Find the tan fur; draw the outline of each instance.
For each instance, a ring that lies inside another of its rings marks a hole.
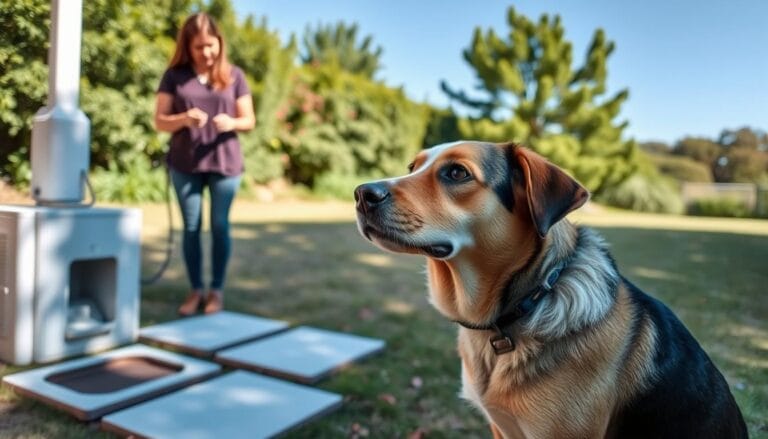
[[[483,160],[489,149],[469,142],[449,145],[419,154],[413,164],[413,174],[386,182],[392,198],[391,211],[381,213],[381,223],[394,224],[410,236],[447,236],[465,244],[449,259],[427,258],[427,275],[431,302],[447,318],[484,326],[497,316],[506,282],[514,275],[521,286],[519,294],[541,282],[541,269],[575,252],[578,232],[567,220],[546,216],[554,209],[566,213],[584,203],[586,191],[536,154],[511,145],[496,145],[502,153],[509,147],[522,170],[523,183],[513,187],[515,204],[512,210],[502,204],[489,182],[494,176],[484,174]],[[512,353],[494,354],[488,340],[495,332],[460,327],[458,337],[458,351],[462,360],[463,396],[477,405],[489,420],[493,438],[589,438],[606,436],[613,413],[641,389],[651,376],[655,329],[650,321],[634,322],[636,313],[624,287],[620,287],[603,315],[559,338],[547,339],[517,327],[514,338],[516,346]],[[473,180],[457,186],[440,182],[440,173],[447,163],[459,163],[473,175]],[[383,247],[396,251],[419,253],[418,246],[399,245],[372,238]]]
[[[628,303],[626,291],[621,290],[614,308],[600,326],[548,345],[546,349],[562,351],[557,357],[544,350],[542,343],[532,339],[518,338],[515,351],[498,356],[489,348],[488,339],[493,333],[460,328],[457,348],[465,366],[464,384],[478,398],[477,402],[490,414],[491,421],[502,431],[519,430],[528,432],[528,437],[509,433],[506,437],[567,438],[582,438],[603,437],[613,412],[639,390],[653,372],[644,366],[651,361],[654,328],[646,321],[639,328],[641,335],[636,346],[630,346],[632,311]],[[589,398],[572,398],[574,394],[589,395]],[[585,399],[593,402],[587,406],[582,403]],[[626,354],[629,361],[621,362]]]

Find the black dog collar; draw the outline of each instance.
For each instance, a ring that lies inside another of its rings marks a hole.
[[[566,263],[562,262],[551,270],[542,284],[536,287],[517,302],[510,312],[504,312],[500,315],[496,317],[492,323],[488,325],[476,325],[458,320],[455,322],[466,328],[476,330],[491,330],[497,333],[489,338],[489,342],[495,354],[499,355],[515,350],[515,344],[512,336],[504,330],[509,327],[514,323],[532,312],[544,297],[551,292],[560,275],[561,271],[565,268]]]

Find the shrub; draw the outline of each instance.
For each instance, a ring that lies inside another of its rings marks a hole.
[[[596,196],[596,200],[612,206],[638,211],[647,212],[680,214],[684,211],[682,199],[674,183],[663,176],[644,173],[636,173],[618,185],[604,189],[600,194]]]
[[[692,201],[688,207],[688,213],[692,215],[701,216],[726,217],[732,217],[743,218],[752,216],[752,213],[748,206],[741,200],[731,197],[722,197],[720,198],[704,198]]]
[[[664,154],[648,154],[649,158],[657,167],[662,174],[672,177],[679,181],[696,182],[701,182],[708,183],[713,181],[711,169],[706,165],[687,157]]]
[[[279,138],[282,148],[289,160],[285,175],[293,182],[313,187],[324,174],[350,175],[388,175],[402,171],[421,146],[427,124],[425,107],[409,100],[401,89],[394,89],[364,77],[352,75],[331,66],[304,66],[291,81],[295,82],[290,95],[277,112],[281,127]]]
[[[331,198],[351,201],[353,198],[353,191],[357,186],[373,179],[368,177],[330,173],[321,175],[315,182],[312,193],[323,198]]]
[[[109,165],[109,169],[97,168],[91,172],[90,181],[98,201],[123,202],[130,203],[153,202],[165,200],[166,186],[165,168],[161,166],[153,167],[148,158],[138,153],[133,160],[134,165],[123,171],[119,171],[114,163]]]
[[[239,134],[239,138],[243,153],[245,172],[243,176],[247,183],[264,184],[283,177],[285,171],[284,164],[284,154],[279,151],[279,144],[275,147],[266,142],[262,142],[257,131],[257,130]]]

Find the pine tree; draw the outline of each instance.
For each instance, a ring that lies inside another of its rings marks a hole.
[[[381,66],[380,59],[383,50],[380,46],[372,48],[372,36],[365,36],[358,46],[357,35],[358,29],[356,24],[346,25],[343,21],[333,25],[319,25],[315,30],[307,26],[303,38],[303,49],[301,55],[303,64],[329,64],[336,65],[342,69],[354,74],[360,74],[368,78],[372,79]]]
[[[607,59],[615,48],[601,29],[596,30],[582,66],[575,69],[572,65],[572,44],[565,37],[565,30],[558,15],[551,19],[545,13],[536,24],[510,7],[507,18],[510,30],[506,40],[491,29],[485,32],[476,27],[470,47],[464,51],[464,58],[475,71],[483,96],[476,97],[452,88],[445,81],[440,85],[452,100],[469,108],[473,115],[458,122],[463,137],[494,141],[515,141],[531,147],[574,174],[591,191],[598,193],[608,186],[620,183],[637,169],[637,146],[634,140],[623,140],[622,133],[629,123],[615,121],[628,94],[626,89],[606,97]]]

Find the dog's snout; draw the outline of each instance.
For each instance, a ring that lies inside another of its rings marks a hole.
[[[357,206],[361,209],[366,210],[376,207],[386,201],[390,196],[390,192],[384,183],[368,183],[358,186],[355,190],[354,195]]]

